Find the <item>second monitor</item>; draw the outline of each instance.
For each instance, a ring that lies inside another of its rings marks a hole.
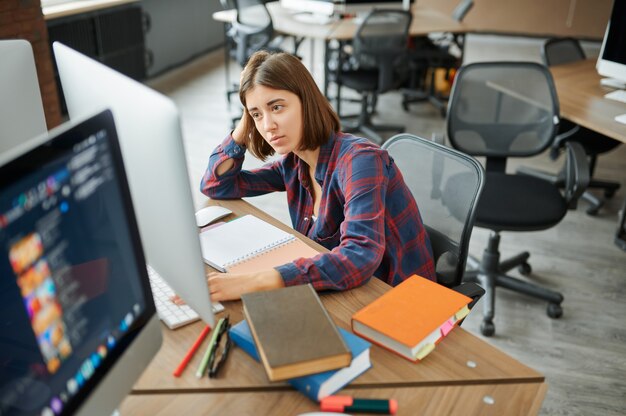
[[[314,15],[327,16],[349,14],[357,14],[366,13],[373,9],[389,8],[409,10],[415,0],[281,0],[281,7],[288,10],[298,13],[310,13]]]
[[[213,326],[214,321],[199,241],[182,137],[178,111],[174,103],[165,96],[55,41],[53,48],[63,90],[69,113],[71,119],[95,113],[106,108],[111,108],[117,127],[119,139],[143,246],[148,262],[164,279],[201,317],[208,324]]]

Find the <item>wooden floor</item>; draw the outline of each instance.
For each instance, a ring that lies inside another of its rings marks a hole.
[[[503,233],[501,245],[503,257],[525,250],[530,250],[533,273],[529,280],[562,292],[565,296],[563,317],[555,321],[547,317],[545,303],[502,290],[497,293],[495,324],[496,335],[486,340],[512,356],[546,375],[549,389],[541,411],[542,415],[626,415],[626,252],[620,250],[613,243],[618,214],[626,194],[626,146],[621,146],[616,150],[600,158],[596,176],[620,181],[624,186],[596,217],[586,216],[584,201],[555,228],[547,231],[527,233]],[[225,99],[225,74],[221,51],[216,51],[147,83],[173,98],[181,111],[190,178],[196,206],[200,207],[206,200],[197,189],[210,152],[229,133],[230,115]],[[378,118],[384,122],[405,124],[407,132],[427,137],[444,132],[445,122],[434,108],[427,103],[413,104],[408,113],[401,109],[399,95],[389,94],[380,98]],[[538,40],[529,41],[517,38],[470,37],[467,42],[466,61],[494,59],[514,59],[539,60]],[[248,199],[249,201],[290,225],[285,195],[281,193]],[[511,161],[510,170],[521,164],[557,171],[560,165],[543,156],[537,158]],[[471,255],[481,256],[489,231],[475,228],[471,242]],[[480,337],[481,307],[480,303],[464,324],[465,328]],[[312,65],[309,45],[305,42],[301,54],[317,80],[322,76],[321,64]],[[244,167],[259,166],[260,162],[247,157]],[[238,79],[236,64],[232,63],[231,79]],[[314,49],[318,54],[322,47],[319,43]],[[597,45],[591,44],[589,48],[597,51]],[[237,105],[233,105],[232,113],[236,113]]]

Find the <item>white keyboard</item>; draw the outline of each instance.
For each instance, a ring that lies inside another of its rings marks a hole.
[[[624,103],[626,103],[626,90],[616,90],[606,94],[605,95],[604,97],[610,99]]]
[[[188,305],[177,305],[172,302],[170,298],[176,294],[158,273],[147,264],[147,268],[156,309],[159,317],[171,330],[196,321],[200,319],[199,315]],[[212,309],[214,313],[223,311],[224,307],[219,303],[212,303]]]

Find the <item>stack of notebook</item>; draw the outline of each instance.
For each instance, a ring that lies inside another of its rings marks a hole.
[[[261,361],[270,381],[286,380],[299,390],[315,401],[333,393],[370,367],[369,354],[370,344],[345,331],[337,329],[312,286],[309,284],[268,291],[250,293],[242,296],[243,308],[246,320],[233,327],[230,333],[232,340],[254,358]]]
[[[435,347],[469,312],[468,305],[472,299],[453,290],[421,277],[413,275],[353,315],[352,326],[354,332],[412,361],[419,361],[426,357]]]
[[[350,350],[351,354],[351,364],[347,367],[337,370],[332,370],[286,380],[289,384],[314,401],[318,401],[335,393],[371,367],[370,358],[370,343],[351,333],[339,327],[339,331],[344,341]],[[230,329],[230,336],[233,342],[241,348],[256,361],[261,361],[255,346],[254,341],[247,322],[244,320]]]

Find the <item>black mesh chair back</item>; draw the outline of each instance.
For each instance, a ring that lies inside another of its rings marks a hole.
[[[586,59],[585,53],[577,40],[573,38],[552,38],[545,42],[541,50],[543,62],[548,66],[564,64]]]
[[[559,128],[559,132],[552,144],[550,151],[550,158],[556,160],[565,147],[566,143],[572,141],[580,143],[588,157],[591,179],[589,183],[589,188],[603,190],[605,198],[611,198],[621,186],[619,182],[600,179],[594,177],[594,173],[598,155],[608,152],[620,145],[619,141],[606,136],[599,132],[581,126],[567,119],[562,119]],[[553,38],[548,40],[542,45],[541,52],[544,63],[550,66],[572,63],[586,59],[585,54],[578,40],[573,38]],[[557,174],[523,166],[518,168],[518,172],[547,180],[562,187],[564,183],[565,173],[563,169]],[[601,198],[591,192],[585,192],[582,198],[590,204],[586,211],[590,215],[596,215],[605,203],[605,199]]]
[[[274,36],[274,30],[271,17],[263,1],[259,0],[230,0],[236,4],[237,14],[237,20],[232,24],[236,34],[237,47],[236,60],[243,67],[254,52],[268,47]]]
[[[448,112],[448,133],[450,141],[455,148],[475,156],[486,156],[485,186],[476,210],[475,226],[491,230],[488,242],[477,270],[467,270],[463,278],[468,281],[477,280],[485,290],[481,331],[484,336],[494,335],[495,289],[501,287],[519,292],[548,302],[547,315],[553,318],[561,317],[563,297],[561,293],[505,274],[516,266],[521,274],[528,275],[532,270],[528,261],[531,253],[525,252],[504,260],[500,260],[500,232],[505,231],[540,231],[556,226],[584,191],[588,183],[589,172],[582,146],[578,143],[568,143],[565,196],[561,194],[560,189],[549,182],[535,177],[506,173],[506,158],[513,156],[533,156],[544,150],[552,143],[559,124],[556,92],[551,76],[546,67],[536,63],[522,62],[486,62],[463,66],[458,73],[452,90]],[[464,186],[462,175],[452,181],[460,190]]]
[[[236,33],[231,22],[224,23],[225,41],[225,50],[227,61],[232,58],[233,60],[236,56],[235,53],[236,49],[236,45],[235,36]],[[236,9],[236,4],[235,0],[220,0],[220,3],[223,10],[227,10]]]
[[[399,72],[406,72],[406,66],[408,46],[408,32],[412,17],[410,12],[402,10],[372,10],[364,19],[357,29],[353,43],[354,51],[353,58],[359,69],[365,69],[372,68],[378,70],[378,81],[377,92],[381,93],[391,90],[399,85]]]
[[[448,135],[454,147],[471,155],[497,158],[511,156],[525,157],[535,155],[543,151],[551,144],[558,127],[558,102],[552,78],[547,68],[539,64],[530,62],[483,62],[468,65],[461,68],[457,74],[448,109]]]
[[[399,134],[386,141],[382,147],[387,150],[400,170],[418,205],[424,223],[429,233],[435,259],[438,282],[448,287],[454,287],[460,285],[465,268],[470,237],[472,231],[477,203],[483,187],[484,173],[482,166],[472,157],[452,149],[410,134]]]

